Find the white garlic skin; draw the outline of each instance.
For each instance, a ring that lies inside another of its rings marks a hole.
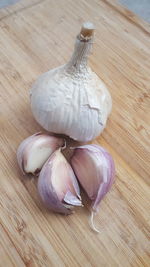
[[[107,118],[112,108],[112,102],[111,97],[106,87],[102,81],[87,65],[87,58],[93,42],[87,41],[83,42],[77,38],[74,52],[71,59],[67,64],[49,71],[40,76],[31,89],[31,108],[36,121],[45,129],[51,132],[68,135],[73,139],[84,142],[90,141],[96,137],[102,132],[106,125]]]

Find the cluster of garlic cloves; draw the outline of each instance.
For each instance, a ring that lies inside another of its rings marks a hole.
[[[73,171],[70,165],[67,161],[63,155],[61,151],[66,145],[65,140],[57,137],[44,134],[40,132],[33,135],[29,137],[22,142],[18,148],[17,153],[17,157],[20,168],[24,174],[30,174],[39,175],[38,184],[38,188],[39,194],[42,200],[46,207],[56,212],[62,213],[66,215],[72,213],[72,208],[75,206],[83,206],[81,201],[80,192],[79,186],[77,180]]]
[[[73,148],[73,153],[70,160],[70,165],[62,153],[62,148],[64,148],[64,139],[41,133],[37,133],[24,140],[20,145],[17,152],[18,163],[23,173],[39,174],[38,183],[38,191],[42,201],[48,209],[52,210],[52,211],[68,215],[72,213],[72,209],[76,206],[83,206],[80,194],[79,182],[91,201],[91,227],[94,231],[98,232],[93,223],[93,215],[97,212],[99,204],[103,198],[110,189],[114,181],[115,169],[113,160],[110,154],[105,149],[98,145],[85,145]]]

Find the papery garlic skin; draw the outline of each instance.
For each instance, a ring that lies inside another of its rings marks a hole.
[[[114,181],[115,173],[115,168],[113,159],[109,153],[103,148],[97,145],[86,145],[79,147],[75,148],[74,153],[71,159],[71,164],[74,171],[80,183],[86,192],[89,197],[92,201],[92,209],[95,213],[97,211],[99,203],[110,189]]]
[[[93,33],[94,29],[92,24],[88,23],[85,23],[79,35],[76,40],[74,52],[69,62],[64,65],[49,71],[40,76],[33,86],[30,94],[31,104],[31,108],[34,116],[37,121],[42,127],[51,132],[65,134],[76,140],[86,142],[93,139],[101,133],[106,126],[107,118],[110,113],[112,105],[111,97],[106,87],[102,81],[87,65],[87,61],[93,42]]]
[[[70,165],[65,158],[61,152],[59,148],[58,150],[54,152],[45,164],[41,170],[38,182],[38,190],[42,200],[45,205],[52,211],[64,214],[71,214],[72,212],[72,207],[75,206],[82,206],[79,186],[73,171]]]
[[[22,142],[18,148],[17,153],[18,164],[23,172],[23,173],[27,173],[38,174],[44,164],[53,152],[58,149],[58,148],[63,146],[64,142],[63,138],[59,138],[45,134],[44,134],[40,132],[33,135],[27,138]]]

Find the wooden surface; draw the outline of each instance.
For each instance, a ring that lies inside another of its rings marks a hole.
[[[96,267],[103,266],[109,267],[118,266],[150,266],[150,260],[148,256],[149,208],[150,199],[149,190],[150,160],[149,147],[149,111],[150,103],[148,95],[150,88],[150,48],[149,25],[139,19],[135,15],[119,6],[112,0],[78,0],[74,1],[68,0],[29,0],[25,0],[4,10],[0,10],[0,113],[0,145],[1,149],[0,162],[0,236],[0,266],[4,267],[15,266],[55,266],[59,267],[92,266]],[[75,36],[79,32],[82,22],[89,20],[94,22],[97,28],[93,52],[90,58],[90,64],[93,69],[104,81],[110,90],[113,100],[113,109],[107,127],[101,136],[96,141],[108,149],[113,155],[116,165],[116,181],[111,191],[102,202],[96,222],[102,232],[98,235],[89,230],[88,221],[89,209],[78,208],[74,215],[66,217],[48,212],[41,203],[38,196],[36,186],[36,180],[22,176],[16,161],[16,150],[20,142],[25,138],[41,129],[32,116],[29,103],[29,95],[28,90],[38,75],[67,61],[72,53]]]

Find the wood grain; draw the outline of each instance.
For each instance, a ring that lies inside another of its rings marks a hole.
[[[130,12],[118,5],[116,1],[106,0],[78,0],[74,1],[68,0],[48,0],[42,1],[30,0],[24,0],[9,8],[0,10],[0,139],[1,152],[0,159],[0,221],[1,225],[0,236],[0,266],[69,266],[92,266],[96,267],[101,266],[111,267],[115,266],[150,266],[150,259],[148,254],[149,236],[149,209],[150,197],[149,193],[150,153],[149,122],[150,110],[150,52],[149,25],[138,18]],[[33,82],[41,73],[66,62],[72,53],[75,36],[79,32],[81,24],[87,20],[93,21],[97,28],[94,47],[89,63],[93,69],[104,81],[108,87],[113,99],[113,109],[107,127],[101,136],[94,141],[106,147],[113,155],[116,165],[116,181],[111,191],[102,202],[96,221],[101,231],[98,236],[90,230],[88,224],[89,208],[77,209],[75,214],[66,217],[48,212],[40,202],[36,187],[36,179],[23,177],[18,167],[16,159],[16,151],[19,144],[24,138],[40,130],[40,126],[35,122],[30,109],[28,90]]]

